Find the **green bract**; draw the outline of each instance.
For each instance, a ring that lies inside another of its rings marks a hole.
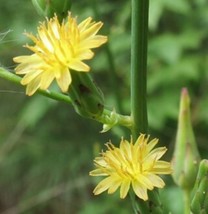
[[[58,17],[61,20],[67,16],[67,14],[71,7],[71,0],[36,0],[32,0],[33,3],[36,9],[39,14],[45,17],[49,17],[50,18],[54,16],[54,12]]]
[[[77,113],[84,117],[90,118],[93,119],[98,119],[101,115],[103,113],[104,105],[104,97],[102,92],[101,91],[93,81],[88,73],[83,73],[75,72],[77,73],[72,72],[72,79],[73,79],[72,83],[69,88],[69,95],[72,100],[73,105]]]

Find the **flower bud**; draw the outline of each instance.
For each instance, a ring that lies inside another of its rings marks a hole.
[[[208,160],[202,160],[200,163],[199,170],[197,176],[197,177],[194,188],[192,193],[191,208],[192,213],[203,214],[203,213],[207,213],[208,209]]]
[[[56,14],[60,20],[61,20],[67,16],[69,9],[70,11],[71,5],[71,0],[32,0],[34,6],[39,14],[45,17],[51,18],[52,17]]]
[[[72,71],[71,75],[73,80],[68,92],[71,99],[72,99],[72,103],[77,113],[84,117],[90,118],[93,119],[98,119],[101,115],[103,113],[104,105],[104,98],[103,94],[93,81],[88,73],[77,73],[79,72],[73,73]]]
[[[175,183],[183,189],[187,190],[191,190],[193,187],[196,177],[198,169],[198,165],[200,160],[200,156],[197,148],[191,122],[190,109],[190,100],[187,89],[186,88],[182,89],[180,104],[180,108],[178,122],[177,134],[176,139],[176,143],[172,161],[173,173],[172,175],[175,182]]]
[[[105,120],[102,121],[104,121],[103,124],[104,122],[103,126],[103,130],[100,132],[103,133],[109,131],[110,129],[118,123],[118,118],[117,114],[115,110],[114,110],[109,114],[111,115],[106,115]]]
[[[102,133],[109,131],[112,128],[117,125],[121,125],[131,129],[132,125],[132,118],[129,116],[121,115],[117,113],[116,112],[114,108],[113,111],[104,110],[102,116],[100,117],[98,121],[102,123],[103,123],[103,128],[101,132]]]

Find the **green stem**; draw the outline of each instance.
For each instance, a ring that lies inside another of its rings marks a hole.
[[[188,190],[183,190],[184,202],[184,214],[190,214],[190,191]]]
[[[148,16],[149,0],[132,0],[132,17],[131,22],[132,20],[131,45],[131,112],[133,120],[134,125],[133,130],[133,138],[135,138],[141,133],[147,133],[148,126],[147,115],[146,93],[147,69],[147,51],[148,29]]]
[[[131,3],[132,3],[131,7],[132,11],[131,20],[131,114],[133,122],[132,135],[134,140],[138,137],[140,133],[147,133],[148,129],[147,113],[146,93],[147,71],[147,51],[148,29],[148,20],[149,0],[132,0]],[[136,202],[138,206],[137,213],[146,214],[150,213],[150,204],[148,201],[144,201],[136,197],[135,198]]]
[[[48,90],[47,91],[43,90],[38,90],[38,94],[39,92],[40,94],[55,100],[59,101],[63,101],[67,103],[71,104],[71,100],[69,96],[59,93],[55,92],[52,92]],[[8,80],[12,82],[20,85],[21,77],[20,77],[9,71],[1,67],[0,68],[0,77],[4,79]]]

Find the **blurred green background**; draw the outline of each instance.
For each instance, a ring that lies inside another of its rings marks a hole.
[[[122,135],[129,139],[130,133],[118,128],[104,134],[99,133],[102,128],[101,124],[82,118],[74,112],[72,106],[54,101],[39,95],[31,97],[25,96],[23,87],[15,85],[0,78],[0,209],[0,213],[5,214],[89,214],[132,213],[130,201],[126,200],[120,200],[118,194],[109,196],[105,193],[99,196],[93,196],[92,191],[96,184],[95,179],[88,176],[89,171],[93,168],[93,159],[103,147],[110,138],[117,145]],[[150,0],[149,35],[148,68],[148,109],[149,125],[151,136],[160,138],[160,145],[165,145],[170,149],[166,157],[170,161],[175,140],[180,92],[182,87],[188,87],[192,101],[192,119],[198,145],[203,158],[208,158],[208,94],[208,5],[207,0],[173,0]],[[129,114],[130,100],[130,1],[121,0],[80,1],[73,2],[72,11],[74,16],[81,20],[89,16],[104,22],[102,33],[109,36],[108,46],[103,47],[96,51],[95,57],[88,63],[92,69],[93,76],[105,95],[106,107],[110,109],[116,108],[121,114]],[[37,15],[30,0],[13,0],[0,4],[0,65],[12,71],[15,66],[11,58],[28,52],[21,46],[28,42],[22,33],[26,31],[35,33],[38,22],[43,19]],[[182,213],[182,208],[181,192],[173,185],[172,178],[165,180],[170,186],[161,192],[166,209],[175,214]],[[115,67],[116,74],[112,77],[112,66],[109,62],[109,57]],[[96,18],[94,11],[96,1],[100,18]]]

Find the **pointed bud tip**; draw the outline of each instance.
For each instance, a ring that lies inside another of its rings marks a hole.
[[[180,111],[182,114],[187,111],[189,111],[190,105],[190,98],[189,96],[188,89],[184,87],[184,89],[183,87],[181,91],[180,106]]]
[[[184,95],[188,95],[188,90],[185,86],[183,89],[182,87],[181,93]]]
[[[189,94],[188,89],[184,87],[183,89],[182,87],[181,93],[181,97],[182,99],[186,99],[189,100]]]

